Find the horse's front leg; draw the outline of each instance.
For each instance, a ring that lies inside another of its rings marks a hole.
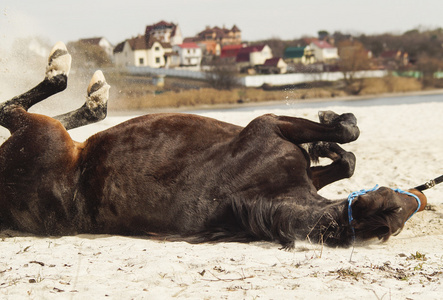
[[[318,190],[331,183],[346,178],[350,178],[353,174],[355,169],[356,157],[352,152],[347,152],[335,143],[321,142],[312,144],[309,150],[311,158],[315,161],[319,157],[324,157],[329,158],[333,161],[330,165],[324,166],[315,166],[310,168],[312,181],[316,189]]]
[[[345,143],[351,142],[357,139],[360,133],[355,116],[349,112],[345,114],[331,116],[331,120],[322,121],[322,116],[320,116],[321,122],[319,123],[304,119],[284,116],[277,117],[277,125],[281,134],[285,138],[295,144],[301,144],[322,141],[326,142]],[[324,115],[329,117],[329,113]]]
[[[330,159],[333,161],[330,165],[324,166],[316,166],[311,168],[312,180],[314,185],[318,190],[331,183],[346,178],[350,178],[353,174],[355,169],[356,157],[352,152],[347,152],[335,143],[319,141],[311,144],[309,150],[312,161],[317,161],[319,157],[325,157]],[[352,123],[356,123],[355,116],[347,114],[341,116],[331,111],[321,111],[318,113],[320,124],[333,125],[342,120],[346,116]]]

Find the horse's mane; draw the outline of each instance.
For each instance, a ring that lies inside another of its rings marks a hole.
[[[277,242],[281,243],[283,247],[289,249],[294,247],[295,240],[307,240],[311,242],[323,242],[331,246],[348,246],[350,241],[348,233],[348,226],[346,222],[336,222],[342,213],[338,207],[342,201],[330,205],[328,209],[321,209],[315,212],[312,211],[312,206],[296,205],[293,199],[286,199],[275,201],[266,200],[258,197],[253,200],[247,200],[236,198],[232,199],[231,204],[227,209],[227,219],[215,220],[203,231],[179,238],[170,236],[167,240],[184,240],[191,243],[212,242],[246,242],[262,240]],[[288,210],[288,201],[292,208]]]

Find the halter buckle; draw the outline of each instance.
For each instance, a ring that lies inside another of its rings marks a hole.
[[[426,188],[428,189],[434,187],[436,184],[434,180],[429,180],[429,181],[425,183]]]

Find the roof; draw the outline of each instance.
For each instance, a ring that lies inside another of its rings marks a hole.
[[[176,45],[179,47],[183,49],[186,48],[186,49],[199,48],[199,47],[196,43],[192,42],[186,42],[188,43],[183,43],[179,45]]]
[[[319,48],[323,49],[332,48],[336,48],[334,47],[327,42],[325,41],[320,41],[316,40],[318,41],[312,41],[312,45],[313,44]]]
[[[382,52],[380,55],[380,57],[385,58],[396,58],[400,56],[402,54],[401,51],[397,50],[389,50]]]
[[[85,43],[96,45],[99,45],[100,41],[104,38],[100,37],[94,37],[96,38],[92,38],[80,39],[80,42]]]
[[[208,35],[214,35],[215,33],[215,38],[218,39],[222,38],[229,35],[229,33],[234,32],[240,32],[240,29],[235,25],[231,28],[233,29],[221,28],[217,26],[216,26],[212,28],[208,27],[206,29],[199,33],[197,35],[201,37]]]
[[[146,26],[145,35],[149,35],[152,31],[166,29],[164,28],[172,29],[171,36],[174,36],[176,32],[176,29],[177,25],[173,23],[167,22],[162,20],[162,21],[159,22],[152,25],[150,25]]]
[[[120,43],[115,47],[113,52],[115,53],[119,53],[123,51],[125,43],[128,42],[129,45],[133,51],[138,50],[144,50],[151,49],[156,41],[157,42],[164,48],[172,48],[171,44],[162,42],[151,36],[146,37],[142,35],[140,35],[136,37],[131,39],[125,40],[126,41]]]
[[[267,45],[252,45],[254,46],[250,46],[239,49],[236,59],[236,62],[249,62],[250,60],[250,54],[256,52],[261,52],[264,48]]]
[[[148,49],[148,48],[145,37],[140,35],[135,38],[133,38],[127,41],[129,44],[132,50],[137,50]]]
[[[231,45],[227,45],[223,46],[223,48],[221,49],[226,50],[238,50],[244,47],[243,46],[242,44],[233,44]]]
[[[221,53],[220,57],[223,58],[231,57],[234,58],[236,57],[240,49],[243,48],[243,45],[239,44],[235,45],[226,45],[222,47]]]
[[[304,54],[305,48],[307,47],[287,47],[284,52],[284,58],[302,58]]]
[[[122,42],[117,45],[116,46],[113,51],[113,53],[121,53],[123,51],[125,43],[127,42],[125,41]]]
[[[261,52],[264,48],[267,45],[254,45],[252,46],[244,47],[240,49],[239,53],[246,53]]]
[[[234,25],[231,30],[233,32],[240,32],[240,29],[235,25]]]
[[[189,43],[198,41],[199,40],[195,37],[187,37],[183,39],[183,43]]]
[[[269,66],[276,67],[281,58],[279,57],[274,57],[276,58],[271,58],[266,60],[264,64],[265,66]]]

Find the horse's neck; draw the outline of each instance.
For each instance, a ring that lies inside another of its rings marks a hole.
[[[322,207],[315,207],[311,211],[311,215],[308,222],[309,230],[307,236],[313,240],[325,242],[327,244],[332,246],[337,245],[345,245],[350,241],[348,215],[347,200],[346,199],[333,201],[328,200],[329,204]]]

